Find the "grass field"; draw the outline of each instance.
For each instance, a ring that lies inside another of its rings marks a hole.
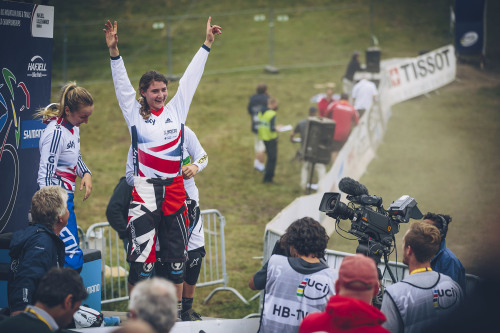
[[[366,49],[370,44],[370,1],[273,1],[274,15],[288,15],[288,21],[274,22],[274,63],[281,71],[276,75],[265,74],[262,67],[269,63],[269,23],[255,21],[254,16],[261,13],[269,15],[268,1],[93,1],[77,2],[57,0],[50,3],[56,7],[56,26],[54,39],[53,88],[54,99],[64,76],[64,23],[66,23],[67,77],[90,89],[95,99],[95,111],[87,125],[81,128],[82,154],[93,175],[94,190],[88,201],[82,203],[80,193],[75,197],[78,224],[86,229],[90,224],[105,221],[105,208],[116,182],[124,174],[129,135],[114,94],[102,28],[106,19],[117,20],[119,25],[120,50],[134,86],[142,73],[152,68],[168,72],[167,29],[152,30],[152,22],[165,21],[170,14],[173,39],[172,72],[180,75],[204,39],[204,28],[208,15],[213,15],[213,23],[223,26],[223,34],[214,44],[203,77],[192,104],[187,123],[196,133],[209,156],[209,166],[195,179],[201,194],[201,209],[216,208],[226,217],[226,245],[229,285],[240,291],[247,299],[255,294],[246,287],[249,278],[262,264],[251,257],[262,255],[264,226],[270,219],[302,192],[299,187],[300,164],[291,161],[297,147],[290,143],[286,134],[280,139],[276,184],[268,186],[261,183],[262,175],[253,170],[253,141],[245,105],[259,82],[267,82],[270,93],[280,101],[278,123],[293,124],[305,117],[312,96],[323,91],[313,88],[316,83],[335,82],[340,88],[340,80],[352,51]],[[451,214],[454,218],[449,237],[449,246],[462,260],[469,271],[477,272],[485,236],[496,222],[499,210],[494,198],[498,195],[500,82],[496,73],[479,73],[469,66],[462,66],[457,75],[461,80],[425,97],[420,97],[395,106],[383,144],[361,180],[373,194],[382,196],[386,204],[404,194],[415,197],[423,211],[437,211]],[[449,1],[411,1],[386,0],[373,2],[373,31],[379,41],[383,58],[414,56],[421,50],[430,50],[449,43]],[[237,318],[258,310],[256,302],[247,307],[229,293],[218,293],[207,306],[199,304],[212,288],[199,288],[194,307],[205,316]],[[332,235],[332,249],[354,252],[356,245]],[[177,82],[169,84],[169,96],[174,96]],[[498,58],[498,46],[491,43],[492,56]],[[498,19],[491,19],[493,31],[498,31]],[[491,12],[498,13],[498,5],[490,1]]]

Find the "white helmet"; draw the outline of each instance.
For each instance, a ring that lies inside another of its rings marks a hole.
[[[104,326],[103,314],[93,309],[83,305],[81,305],[78,311],[75,312],[73,316],[75,323],[76,328],[100,327]]]

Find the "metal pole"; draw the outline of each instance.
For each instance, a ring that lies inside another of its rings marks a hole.
[[[168,76],[173,76],[172,61],[172,45],[171,26],[171,17],[167,15],[167,58],[168,68],[167,70]]]
[[[275,74],[278,73],[278,69],[274,66],[274,11],[272,7],[269,10],[269,64],[265,67],[265,71],[269,73]]]
[[[370,3],[370,20],[369,18],[370,26],[370,33],[372,41],[372,46],[375,46],[374,38],[373,23],[373,10],[374,12],[373,5],[373,0],[371,0]]]
[[[269,64],[270,66],[274,66],[274,13],[272,8],[270,8],[269,15]]]
[[[67,41],[68,43],[67,34],[67,23],[65,23],[63,27],[63,64],[62,75],[63,83],[67,82]]]

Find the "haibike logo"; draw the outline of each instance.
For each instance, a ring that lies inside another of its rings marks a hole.
[[[75,148],[75,144],[74,141],[70,141],[67,146],[67,149]]]
[[[299,300],[303,297],[308,299],[315,300],[321,299],[327,296],[330,292],[330,288],[329,283],[327,277],[323,276],[315,276],[311,277],[306,277],[300,284],[297,289],[297,296]]]
[[[42,57],[38,55],[33,56],[30,61],[28,64],[27,69],[28,72],[26,76],[35,78],[36,77],[46,77],[47,73],[46,64]]]
[[[100,284],[94,284],[96,285],[92,285],[86,288],[87,292],[89,295],[96,292],[100,292]]]
[[[149,119],[145,120],[145,123],[152,123],[150,124],[154,125],[156,120],[155,119],[147,118]]]

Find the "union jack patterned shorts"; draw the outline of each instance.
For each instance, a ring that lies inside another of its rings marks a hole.
[[[129,208],[127,229],[129,242],[127,252],[127,261],[131,263],[136,262],[148,263],[163,262],[184,262],[188,259],[187,249],[189,221],[188,212],[185,202],[186,196],[182,175],[173,178],[163,179],[156,179],[134,176],[134,185],[132,193],[132,198]]]

